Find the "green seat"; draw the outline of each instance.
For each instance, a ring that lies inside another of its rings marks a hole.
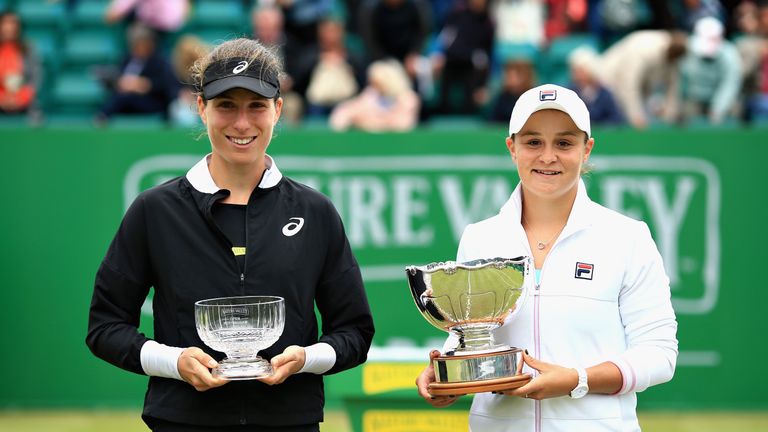
[[[227,40],[240,37],[246,37],[247,35],[241,31],[230,27],[208,27],[210,28],[200,29],[190,32],[201,39],[202,42],[212,45],[218,44]]]
[[[68,34],[64,46],[64,50],[63,61],[68,65],[101,64],[116,63],[122,53],[122,50],[117,42],[113,30],[104,28],[105,29],[96,29],[73,31]]]
[[[90,27],[95,27],[104,26],[105,24],[104,18],[109,2],[102,0],[79,0],[74,9],[70,19],[73,25],[77,25],[77,28]]]
[[[94,112],[99,105],[102,104],[105,98],[105,91],[97,81],[87,75],[79,73],[63,73],[57,78],[52,91],[50,103],[52,110],[60,112]]]
[[[64,2],[53,2],[45,0],[25,0],[17,2],[16,11],[24,25],[28,29],[38,27],[61,28],[67,20],[67,16]]]
[[[243,6],[243,2],[239,0],[198,0],[194,4],[189,23],[190,27],[202,29],[209,26],[218,27],[232,27],[238,29],[243,28],[248,22],[248,14]]]

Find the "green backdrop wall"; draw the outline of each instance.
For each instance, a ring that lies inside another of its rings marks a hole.
[[[6,129],[0,132],[3,159],[0,180],[3,190],[0,261],[2,280],[3,378],[0,382],[0,407],[140,406],[147,378],[119,370],[93,357],[83,343],[94,274],[125,209],[139,191],[182,173],[209,150],[207,138],[196,140],[197,132],[175,131]],[[679,321],[680,358],[673,382],[649,390],[640,397],[640,408],[768,408],[768,375],[759,371],[768,355],[766,344],[768,290],[764,278],[767,208],[766,190],[767,130],[634,132],[626,130],[599,130],[593,158],[594,170],[586,179],[591,196],[601,203],[648,222],[666,262]],[[269,151],[285,174],[304,181],[329,195],[344,218],[348,235],[362,266],[377,328],[369,371],[359,369],[327,378],[329,402],[390,392],[414,395],[409,385],[427,347],[436,346],[443,335],[420,317],[410,299],[403,273],[404,266],[454,258],[459,235],[466,224],[496,213],[518,180],[505,148],[503,130],[433,131],[380,135],[284,130],[276,136]],[[403,362],[405,369],[374,369],[388,362]],[[144,315],[143,329],[151,333],[151,315]]]

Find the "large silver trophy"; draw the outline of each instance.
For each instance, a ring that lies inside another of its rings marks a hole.
[[[197,332],[203,342],[212,349],[226,353],[227,358],[219,363],[218,367],[213,370],[211,374],[233,380],[241,380],[254,379],[272,375],[273,371],[270,363],[258,356],[258,352],[274,344],[283,332],[285,320],[285,303],[283,297],[267,296],[244,296],[202,300],[195,303],[195,318]]]
[[[412,295],[418,309],[424,318],[435,327],[454,334],[458,339],[458,347],[433,359],[436,381],[429,386],[430,393],[435,396],[456,395],[507,390],[519,387],[530,381],[530,375],[521,373],[523,364],[522,349],[495,343],[492,331],[514,316],[526,298],[524,279],[528,273],[529,259],[525,257],[482,259],[463,263],[449,262],[432,263],[424,266],[410,266],[405,268]]]

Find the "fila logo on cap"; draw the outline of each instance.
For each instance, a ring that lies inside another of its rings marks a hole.
[[[290,222],[283,227],[282,230],[283,235],[289,237],[293,236],[299,232],[303,226],[304,222],[304,219],[299,217],[294,217],[289,219]]]
[[[557,91],[555,90],[541,90],[539,96],[540,101],[553,101],[557,99]]]
[[[594,265],[585,263],[577,262],[575,272],[575,278],[588,280],[592,280],[593,276]]]
[[[238,63],[238,64],[232,71],[232,73],[237,74],[238,74],[248,68],[249,63],[245,61],[242,61]]]

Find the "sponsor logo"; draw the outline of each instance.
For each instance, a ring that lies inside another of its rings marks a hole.
[[[238,63],[238,64],[232,71],[232,73],[237,74],[241,73],[243,71],[247,68],[249,64],[245,61],[242,61]]]
[[[290,237],[296,235],[302,228],[304,223],[304,219],[299,217],[294,217],[289,219],[290,222],[282,228],[282,232],[286,237]]]
[[[540,101],[553,101],[557,99],[557,91],[555,90],[542,90],[539,95]]]
[[[575,272],[575,278],[588,280],[592,280],[593,276],[594,265],[585,263],[577,262]]]

